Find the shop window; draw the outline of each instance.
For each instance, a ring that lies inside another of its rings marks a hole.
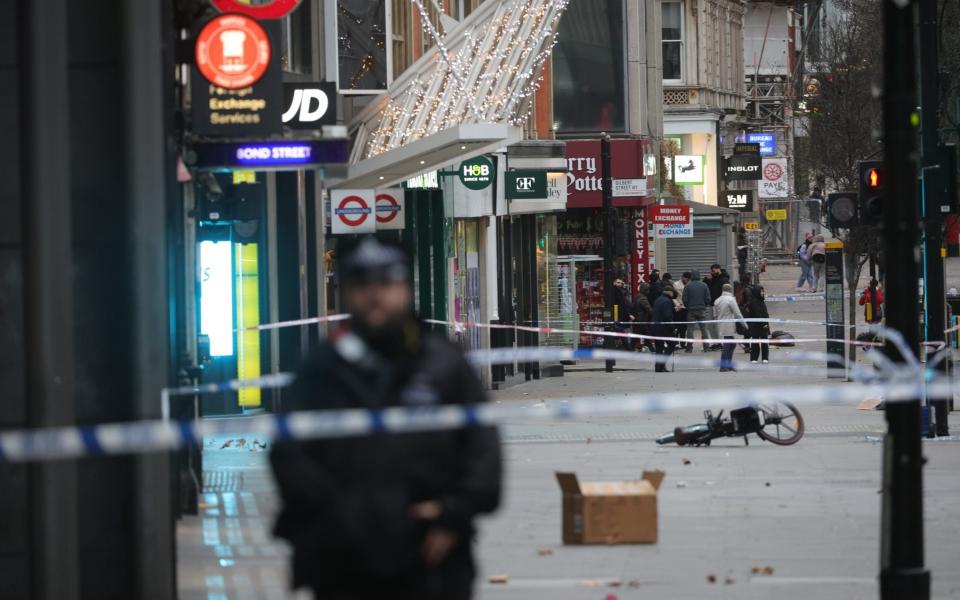
[[[297,9],[282,20],[282,42],[284,51],[281,60],[282,67],[286,71],[310,75],[313,69],[313,45],[314,33],[312,29],[313,19],[312,6],[310,2],[301,2]]]
[[[683,2],[664,1],[662,5],[662,45],[663,79],[665,83],[683,83],[684,78],[683,67]]]
[[[409,0],[392,0],[392,17],[393,73],[398,76],[412,64],[413,60],[411,42],[414,36],[411,28],[413,21],[413,12],[417,10]]]
[[[338,51],[339,87],[341,91],[351,91],[357,93],[377,93],[386,89],[391,79],[392,71],[388,54],[392,54],[392,48],[388,49],[387,39],[392,39],[388,31],[388,8],[391,4],[386,0],[337,0],[337,45]]]
[[[555,130],[561,134],[588,132],[613,132],[625,130],[625,81],[623,4],[621,0],[571,0],[567,12],[560,21],[557,44],[553,50]]]

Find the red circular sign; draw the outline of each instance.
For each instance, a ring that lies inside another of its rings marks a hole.
[[[395,219],[399,213],[399,204],[393,196],[388,194],[380,194],[376,196],[377,213],[376,218],[377,222],[383,223],[387,223]],[[381,206],[384,206],[383,210],[386,214],[381,217]]]
[[[299,4],[301,0],[275,0],[264,4],[254,5],[243,3],[237,0],[212,0],[213,5],[222,12],[228,12],[244,14],[257,19],[278,19],[284,17],[295,9]]]
[[[261,78],[269,66],[271,55],[271,47],[269,38],[263,28],[255,20],[243,15],[233,14],[216,17],[204,26],[197,38],[195,48],[196,64],[202,75],[213,84],[228,89],[237,89],[253,85]]]
[[[336,213],[342,222],[349,226],[354,227],[358,226],[365,222],[370,211],[366,202],[360,196],[351,195],[343,198],[339,204]],[[358,204],[360,208],[352,208],[347,206],[350,204]],[[357,214],[356,218],[351,218],[351,214]]]
[[[779,164],[775,163],[768,163],[764,168],[764,177],[769,180],[774,181],[780,179],[783,175],[783,169]]]

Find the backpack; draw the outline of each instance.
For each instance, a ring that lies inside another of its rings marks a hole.
[[[814,254],[812,257],[812,262],[819,263],[824,263],[825,261],[825,255],[823,254]]]

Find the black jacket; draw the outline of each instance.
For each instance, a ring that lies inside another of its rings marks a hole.
[[[708,286],[711,298],[708,305],[713,307],[714,301],[722,295],[722,286],[725,284],[730,283],[730,275],[723,269],[721,269],[721,273],[717,276],[705,277],[703,280]]]
[[[613,304],[619,306],[617,318],[619,323],[624,324],[629,324],[630,320],[629,317],[632,313],[632,308],[623,289],[615,286],[613,288]]]
[[[654,335],[668,337],[672,334],[675,329],[675,325],[665,324],[675,321],[674,314],[674,304],[671,298],[662,295],[653,303],[653,320],[655,324],[653,329]]]
[[[469,597],[474,572],[470,548],[474,516],[492,511],[499,505],[501,481],[501,455],[498,431],[488,426],[454,430],[399,434],[376,433],[360,437],[276,443],[270,458],[283,503],[274,533],[290,541],[294,547],[293,570],[295,587],[309,586],[322,593],[317,597],[343,599],[382,598],[464,600]],[[485,392],[459,348],[440,336],[415,331],[402,346],[408,349],[389,361],[367,350],[359,338],[349,333],[334,342],[325,342],[298,374],[290,399],[284,398],[288,410],[334,409],[376,409],[392,406],[434,406],[442,404],[472,404],[485,402]],[[444,510],[434,525],[457,533],[460,545],[435,569],[427,569],[421,558],[421,545],[428,525],[409,516],[412,504],[432,500],[440,501]]]
[[[767,305],[766,306],[762,288],[751,285],[746,288],[744,292],[744,316],[748,318],[758,318],[765,319],[769,318],[769,313]],[[748,325],[749,332],[751,337],[760,338],[769,336],[770,330],[769,323],[749,322]]]
[[[645,293],[647,291],[642,286],[640,290],[636,295],[633,302],[633,313],[638,323],[645,324],[652,320],[652,307]]]

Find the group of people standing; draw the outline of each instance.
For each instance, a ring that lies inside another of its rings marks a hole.
[[[653,336],[653,340],[644,339],[639,346],[640,351],[651,350],[659,356],[655,368],[655,372],[666,372],[669,357],[679,348],[689,353],[693,351],[695,330],[699,329],[703,352],[721,351],[721,372],[734,371],[732,358],[736,345],[736,334],[755,339],[769,339],[769,323],[747,323],[744,318],[768,318],[769,314],[764,300],[762,287],[752,285],[749,275],[745,275],[734,285],[725,269],[715,263],[703,279],[697,270],[684,272],[679,281],[674,281],[671,274],[652,271],[647,282],[641,284],[629,311],[625,311],[619,321],[637,333]],[[764,343],[751,343],[749,347],[752,362],[769,362],[769,345]],[[621,278],[614,281],[617,304],[626,306],[626,284]]]

